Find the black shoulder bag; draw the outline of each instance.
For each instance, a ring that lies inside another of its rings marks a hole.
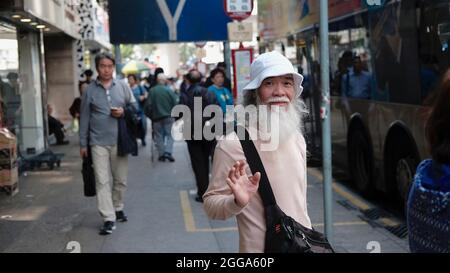
[[[265,170],[256,148],[246,129],[245,131],[245,139],[240,141],[246,158],[252,173],[261,172],[261,177],[258,190],[264,204],[266,221],[265,253],[335,253],[328,241],[323,234],[315,230],[305,227],[283,212],[277,204]],[[237,126],[235,130],[237,133]]]
[[[91,150],[90,146],[88,144],[88,156],[82,158],[82,173],[84,188],[84,195],[87,197],[92,197],[96,196],[96,185],[95,174],[93,166],[93,162]]]

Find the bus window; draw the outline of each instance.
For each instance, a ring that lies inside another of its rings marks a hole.
[[[450,36],[450,3],[447,1],[439,3],[439,1],[433,2],[428,1],[423,3],[420,9],[419,49],[420,61],[421,97],[425,106],[432,102],[433,98],[433,92],[442,75],[450,66],[449,40]]]
[[[367,15],[363,14],[359,14],[331,24],[330,39],[330,60],[331,78],[330,87],[332,96],[342,96],[363,99],[370,99],[372,96],[372,91],[374,83],[372,76],[371,56],[368,44],[369,44],[367,22]],[[357,68],[355,71],[355,65]]]

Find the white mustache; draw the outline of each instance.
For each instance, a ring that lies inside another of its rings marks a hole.
[[[273,103],[290,103],[290,100],[286,97],[273,97],[269,98],[267,102],[268,104]]]

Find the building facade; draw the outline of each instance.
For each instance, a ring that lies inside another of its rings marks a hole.
[[[26,157],[41,153],[47,148],[48,144],[47,116],[46,109],[47,104],[51,104],[54,109],[53,115],[66,124],[70,124],[71,118],[68,110],[74,98],[79,97],[78,84],[80,76],[89,64],[85,57],[87,51],[90,53],[111,48],[108,42],[107,16],[99,24],[98,17],[107,13],[93,0],[6,0],[0,2],[0,83],[1,125],[7,128],[17,136],[18,146],[21,156]]]

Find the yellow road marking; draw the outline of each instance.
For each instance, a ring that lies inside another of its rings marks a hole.
[[[372,207],[358,197],[353,194],[349,192],[341,186],[334,182],[332,185],[334,191],[343,197],[348,200],[355,206],[363,211],[371,208]]]
[[[223,232],[238,231],[238,228],[236,227],[225,227],[223,228],[219,228],[209,229],[205,228],[200,229],[196,229],[196,232]]]
[[[369,204],[359,197],[349,191],[339,184],[333,179],[332,186],[333,190],[340,195],[349,201],[355,206],[363,211],[373,208]],[[394,219],[396,218],[389,218],[385,217],[377,220],[382,223],[386,227],[393,227],[402,224]],[[321,172],[317,169],[313,168],[308,168],[308,172],[312,175],[316,177],[322,184],[323,176]]]
[[[386,226],[391,227],[392,227],[400,225],[401,224],[396,221],[390,218],[381,218],[378,220]]]
[[[180,197],[182,210],[185,224],[186,231],[189,232],[195,232],[196,228],[195,223],[193,216],[192,211],[189,200],[187,191],[180,191]]]
[[[342,186],[340,185],[333,179],[332,182],[332,187],[334,191],[352,203],[353,205],[362,210],[366,210],[371,208],[373,206],[371,206],[366,202],[357,196],[347,190]],[[308,172],[312,175],[314,176],[322,183],[323,179],[323,175],[322,174],[319,170],[312,168],[308,168]]]
[[[344,226],[361,225],[368,225],[368,223],[363,221],[356,221],[354,222],[339,222],[332,224],[335,226]],[[313,227],[319,227],[324,226],[324,223],[321,223],[317,224],[312,224]]]
[[[195,222],[193,215],[192,210],[189,199],[188,191],[180,191],[180,196],[181,204],[185,225],[186,231],[189,232],[234,232],[238,231],[238,227],[209,228],[197,228]],[[332,224],[335,226],[342,226],[361,225],[368,224],[362,221],[358,221],[356,222],[339,222]],[[319,227],[325,225],[322,223],[313,224],[314,227]]]
[[[196,229],[195,232],[223,232],[238,231],[238,228],[236,227],[225,227],[225,228],[205,229]],[[368,223],[363,221],[357,221],[353,222],[339,222],[332,224],[337,227],[342,226],[364,225],[368,225]],[[320,223],[316,224],[312,224],[313,227],[323,227],[324,225],[324,223]]]

